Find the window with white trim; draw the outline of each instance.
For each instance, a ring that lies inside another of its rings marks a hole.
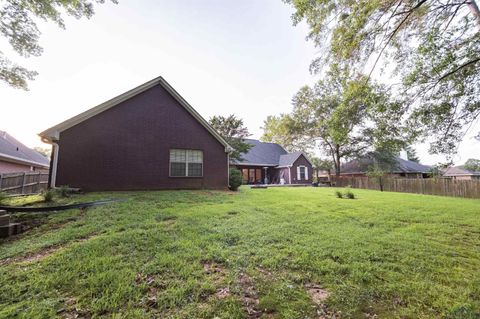
[[[203,177],[203,152],[200,150],[173,149],[170,150],[170,177]]]
[[[306,167],[304,166],[298,166],[298,180],[307,180],[307,178]]]

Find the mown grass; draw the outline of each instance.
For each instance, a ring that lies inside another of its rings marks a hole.
[[[96,193],[74,198],[86,201],[99,198],[128,197],[127,201],[90,209],[84,213],[74,210],[50,215],[44,218],[42,226],[34,228],[14,240],[0,241],[0,318],[44,318],[74,316],[116,318],[248,318],[251,308],[267,318],[318,318],[322,313],[327,317],[334,313],[344,318],[428,318],[478,318],[480,310],[480,201],[453,198],[356,190],[354,200],[337,199],[332,188],[274,188],[255,190],[243,188],[237,193],[201,191],[144,192],[126,193]],[[313,302],[306,289],[310,285],[318,285],[328,292],[328,298],[319,305]]]

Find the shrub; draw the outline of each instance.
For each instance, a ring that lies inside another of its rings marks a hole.
[[[234,191],[238,190],[238,189],[242,183],[242,175],[241,171],[235,168],[231,168],[229,171],[229,186],[230,190]]]
[[[4,192],[0,192],[0,203],[4,202],[7,197],[7,194]]]
[[[54,197],[55,191],[52,189],[47,189],[49,190],[44,190],[41,195],[43,196],[44,200],[44,202],[52,202]]]
[[[343,193],[340,191],[339,190],[335,191],[335,194],[337,198],[355,199],[355,196],[353,192],[347,187],[347,189]]]
[[[355,199],[355,197],[354,193],[349,190],[347,190],[344,194],[345,198],[351,199]]]
[[[63,198],[66,198],[70,196],[71,191],[69,187],[70,186],[64,185],[57,188],[56,191],[59,196]]]

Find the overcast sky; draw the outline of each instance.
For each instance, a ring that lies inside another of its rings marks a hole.
[[[121,0],[119,5],[109,4],[97,6],[95,15],[91,20],[66,18],[67,29],[63,30],[52,24],[39,23],[42,34],[40,42],[44,49],[43,56],[18,61],[40,73],[35,81],[31,82],[29,91],[13,89],[0,81],[0,101],[1,105],[0,130],[5,130],[29,146],[42,146],[37,133],[160,75],[164,77],[194,108],[207,119],[216,114],[226,115],[234,113],[243,119],[255,139],[262,135],[261,127],[266,116],[291,111],[291,98],[302,85],[311,84],[319,78],[309,73],[308,67],[316,51],[306,39],[307,26],[292,26],[290,17],[292,9],[279,0],[244,0],[240,1],[206,0],[159,1]],[[459,164],[471,157],[480,158],[480,143],[475,141],[472,134],[466,137],[455,160]],[[415,145],[423,163],[432,164],[441,161],[442,157],[428,155],[426,145]],[[14,58],[5,42],[0,41],[0,50]],[[480,130],[478,123],[474,130]]]

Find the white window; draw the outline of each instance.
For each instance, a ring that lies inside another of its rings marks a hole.
[[[308,180],[308,168],[305,166],[298,166],[297,169],[297,180]]]
[[[172,149],[170,151],[170,177],[203,177],[203,152],[199,150]]]

